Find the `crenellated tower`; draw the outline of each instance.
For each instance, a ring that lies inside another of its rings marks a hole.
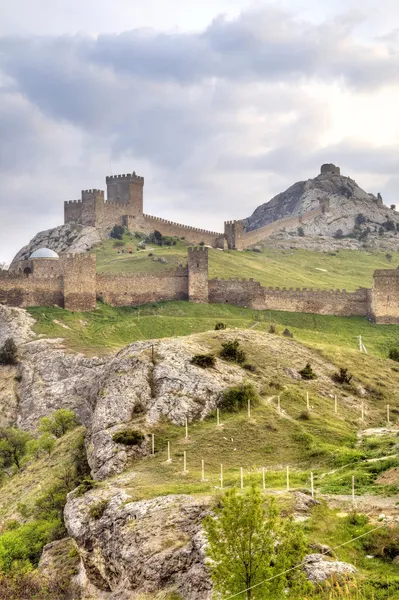
[[[229,221],[225,222],[224,227],[225,233],[225,238],[229,249],[244,250],[244,242],[243,238],[244,234],[244,228],[243,221],[238,221]]]
[[[127,174],[111,176],[106,177],[107,191],[107,203],[121,203],[129,206],[128,215],[139,216],[143,214],[143,197],[144,177],[139,176],[134,172],[131,174]]]

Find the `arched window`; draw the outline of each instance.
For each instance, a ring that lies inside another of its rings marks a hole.
[[[25,276],[28,277],[32,274],[32,269],[30,267],[26,267],[23,272],[24,272]]]

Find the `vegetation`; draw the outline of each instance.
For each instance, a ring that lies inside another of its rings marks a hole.
[[[317,375],[313,370],[310,363],[308,362],[303,369],[299,371],[299,373],[304,380],[309,380],[316,379]]]
[[[125,429],[120,431],[119,431],[113,435],[113,441],[117,443],[132,446],[138,445],[144,441],[145,437],[142,433],[132,429]]]
[[[199,366],[203,368],[210,368],[215,366],[216,362],[215,356],[212,354],[199,354],[194,356],[191,360],[191,363],[195,365]]]
[[[395,346],[395,347],[390,348],[389,353],[389,358],[394,361],[399,362],[399,347]]]
[[[344,384],[348,385],[352,382],[353,376],[349,373],[349,369],[347,368],[340,367],[339,372],[336,372],[332,377],[335,382],[339,384]]]
[[[119,225],[114,225],[113,229],[111,230],[110,237],[114,239],[121,240],[125,231],[125,229],[123,226]]]
[[[58,409],[49,417],[44,417],[40,420],[39,431],[51,434],[58,438],[62,437],[68,431],[78,426],[77,418],[74,412],[68,409]]]
[[[216,331],[221,330],[222,330],[226,329],[227,325],[221,322],[220,322],[215,325],[215,329]]]
[[[222,347],[220,352],[220,356],[226,360],[238,363],[239,364],[243,364],[246,359],[246,355],[244,351],[240,347],[240,343],[238,339],[222,343]]]
[[[251,407],[257,405],[259,401],[257,393],[253,385],[249,383],[244,383],[237,386],[232,387],[224,391],[219,406],[222,410],[229,412],[238,412],[243,409],[247,409],[250,402]]]
[[[223,506],[215,518],[207,517],[204,524],[208,542],[208,555],[211,560],[210,567],[215,590],[224,596],[242,593],[248,599],[280,599],[286,595],[286,591],[303,592],[310,588],[302,571],[289,569],[300,562],[306,553],[307,545],[301,529],[292,520],[279,518],[276,504],[272,499],[264,506],[264,500],[258,488],[254,486],[240,496],[234,488],[226,493],[222,502]],[[266,581],[282,571],[287,572],[271,582]]]
[[[104,499],[95,504],[90,507],[89,512],[90,517],[97,520],[101,518],[103,515],[108,506],[108,500]]]
[[[16,428],[2,428],[0,431],[0,467],[3,469],[7,469],[14,466],[19,470],[21,467],[21,462],[27,451],[27,445],[31,438],[31,434]]]
[[[13,339],[9,337],[0,348],[0,365],[13,365],[17,364],[18,360],[18,356],[17,347]]]

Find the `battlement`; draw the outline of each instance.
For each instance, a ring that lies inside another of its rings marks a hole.
[[[191,247],[187,250],[191,253],[200,252],[207,252],[208,250],[209,249],[202,246],[197,246],[199,247]]]
[[[211,231],[182,224],[170,221],[162,218],[156,217],[151,215],[143,214],[144,219],[150,219],[155,222],[161,223],[175,227],[179,227],[188,231],[202,233],[219,237],[224,235],[223,233]]]
[[[112,175],[106,177],[106,183],[125,182],[133,182],[135,183],[144,185],[144,177],[136,175],[135,171],[131,174]]]
[[[64,205],[65,205],[82,204],[82,200],[72,200],[68,201],[64,201]]]
[[[83,202],[88,200],[97,199],[104,201],[104,192],[103,190],[95,189],[89,189],[87,190],[82,190],[81,194],[82,200]]]
[[[233,225],[239,223],[243,223],[243,220],[232,220],[228,221],[226,221],[225,220],[224,225]]]

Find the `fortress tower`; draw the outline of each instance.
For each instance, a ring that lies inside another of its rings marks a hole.
[[[189,299],[190,301],[198,303],[208,303],[209,300],[208,295],[208,248],[198,247],[188,248],[188,277]]]
[[[135,172],[132,174],[127,174],[111,176],[106,177],[107,191],[107,203],[120,203],[129,205],[129,214],[136,216],[143,215],[143,197],[144,177],[137,176]]]
[[[242,221],[228,221],[224,223],[225,237],[229,249],[244,250],[244,242],[243,238],[244,234],[244,227]]]

